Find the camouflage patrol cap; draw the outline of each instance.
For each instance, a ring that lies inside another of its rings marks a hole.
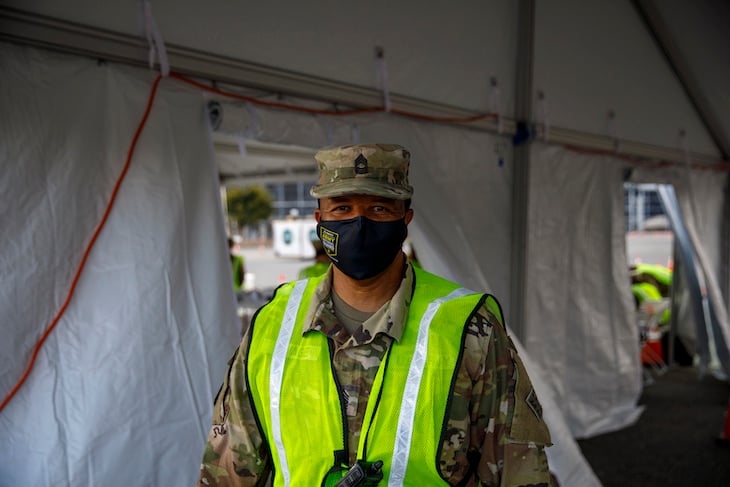
[[[414,190],[408,183],[408,173],[411,153],[402,146],[393,144],[357,144],[323,149],[314,156],[318,163],[320,174],[317,184],[311,188],[310,194],[316,198],[341,196],[347,194],[366,194],[401,200],[410,199]]]

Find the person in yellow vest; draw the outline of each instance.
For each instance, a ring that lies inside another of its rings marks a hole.
[[[213,422],[201,464],[199,486],[262,486],[268,479],[274,486],[435,485],[498,486],[552,485],[545,449],[551,442],[538,399],[516,349],[507,334],[498,301],[489,294],[476,293],[411,265],[401,249],[414,213],[410,206],[413,189],[408,182],[410,153],[402,146],[387,144],[360,144],[320,150],[315,156],[321,176],[310,192],[320,203],[314,214],[318,235],[333,264],[324,275],[283,284],[256,315],[233,358],[214,407]]]
[[[673,273],[672,269],[664,266],[651,264],[638,264],[630,268],[633,283],[647,283],[653,285],[659,292],[662,297],[670,297],[672,283]]]
[[[321,241],[317,238],[311,242],[315,250],[315,258],[314,263],[300,270],[298,278],[303,279],[311,277],[316,277],[326,273],[330,265],[330,259],[325,251]]]
[[[639,309],[643,303],[655,303],[660,304],[664,301],[668,301],[671,297],[672,275],[672,270],[664,266],[648,264],[639,264],[630,267],[630,271],[632,284],[632,290],[635,300],[636,309]],[[668,327],[671,319],[671,311],[670,306],[655,306],[664,309],[658,317],[658,324],[663,327]]]
[[[234,289],[235,291],[239,291],[243,287],[245,272],[244,258],[241,256],[234,253],[235,242],[232,238],[228,237],[229,253],[233,277]]]

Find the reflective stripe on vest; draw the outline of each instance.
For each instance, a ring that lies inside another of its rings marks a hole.
[[[270,408],[272,420],[272,431],[273,441],[279,457],[280,469],[285,485],[289,485],[290,476],[285,452],[281,435],[281,419],[279,414],[280,410],[281,387],[287,351],[296,320],[296,314],[300,306],[301,300],[307,281],[302,280],[296,282],[286,307],[283,321],[278,336],[272,357],[270,376]]]
[[[464,288],[459,288],[444,297],[437,299],[430,303],[420,322],[415,350],[411,362],[405,386],[404,398],[399,417],[395,445],[393,450],[392,463],[388,484],[390,487],[403,485],[409,457],[416,410],[416,404],[426,361],[428,349],[428,336],[432,320],[442,303],[460,297],[466,296],[475,293]]]
[[[343,423],[346,419],[330,365],[328,339],[318,331],[301,336],[304,316],[315,287],[322,279],[313,279],[283,286],[269,305],[262,309],[253,326],[246,373],[262,429],[269,440],[276,471],[274,485],[318,485],[334,462],[334,451],[344,449],[347,440]],[[376,409],[378,384],[374,385],[363,428],[358,457],[373,461],[377,459],[384,461],[383,471],[389,485],[403,485],[405,480],[417,479],[429,485],[442,481],[437,470],[437,455],[447,402],[466,320],[480,302],[481,297],[433,275],[416,270],[417,290],[413,297],[406,328],[400,342],[392,345],[389,359],[381,364],[380,376],[387,365],[380,404]]]

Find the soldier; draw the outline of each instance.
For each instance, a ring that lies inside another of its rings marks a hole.
[[[324,276],[283,284],[258,312],[234,357],[215,403],[213,423],[202,462],[199,486],[261,486],[270,475],[274,486],[353,485],[511,485],[547,485],[552,484],[544,449],[551,444],[540,405],[525,369],[505,329],[499,304],[491,295],[475,293],[410,265],[401,248],[414,213],[410,206],[413,189],[408,182],[410,153],[399,145],[361,144],[320,150],[316,155],[321,176],[310,192],[320,203],[314,213],[318,234],[333,264]]]
[[[230,237],[228,237],[229,254],[234,284],[234,289],[237,293],[243,286],[245,274],[245,266],[243,257],[234,253],[235,241]]]

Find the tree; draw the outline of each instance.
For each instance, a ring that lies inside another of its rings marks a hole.
[[[267,190],[263,187],[254,185],[243,188],[233,187],[226,189],[226,195],[228,210],[228,217],[237,223],[239,228],[246,226],[253,226],[266,219],[271,215],[273,209],[272,204],[271,197]]]

